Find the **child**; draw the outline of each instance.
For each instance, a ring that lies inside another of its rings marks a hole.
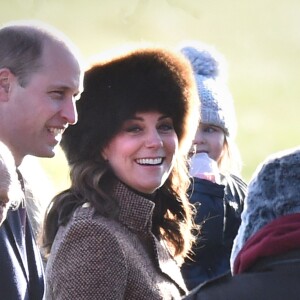
[[[233,244],[231,256],[231,269],[233,276],[221,276],[195,289],[184,300],[210,299],[215,300],[225,299],[262,300],[268,299],[277,300],[287,299],[292,300],[298,300],[300,292],[299,280],[300,266],[300,146],[271,154],[259,165],[253,175],[248,187],[248,192],[244,204],[244,208],[241,218],[241,224]]]
[[[200,233],[196,244],[193,249],[194,255],[182,266],[182,271],[187,287],[191,289],[203,282],[230,271],[230,255],[233,241],[237,233],[241,221],[240,217],[246,190],[246,183],[239,177],[240,165],[240,158],[234,140],[236,132],[236,124],[233,100],[226,84],[225,62],[215,50],[197,43],[196,47],[191,46],[182,48],[181,51],[190,62],[193,68],[201,104],[201,120],[194,141],[193,156],[191,160],[190,173],[193,178],[193,183],[190,189],[190,202],[194,204],[197,210],[195,218],[195,222],[200,226]]]

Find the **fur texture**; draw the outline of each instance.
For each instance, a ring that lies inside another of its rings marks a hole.
[[[265,160],[257,169],[248,187],[248,195],[245,200],[244,206],[244,210],[242,214],[242,222],[233,246],[231,258],[231,266],[233,266],[234,261],[238,253],[246,242],[252,236],[263,227],[279,217],[300,212],[300,149],[299,147],[274,154]]]
[[[68,128],[63,137],[61,144],[66,154],[69,163],[97,158],[100,152],[110,139],[120,130],[122,123],[136,113],[156,110],[170,115],[173,119],[175,129],[179,139],[179,149],[187,152],[190,146],[198,124],[199,116],[199,100],[191,67],[182,55],[163,48],[144,48],[129,52],[105,61],[99,61],[90,68],[85,74],[84,85],[85,90],[77,104],[79,122],[75,125]]]

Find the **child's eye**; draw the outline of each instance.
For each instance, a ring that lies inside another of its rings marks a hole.
[[[205,130],[210,133],[217,131],[212,127],[209,127]]]
[[[209,133],[213,133],[217,131],[218,131],[217,127],[213,126],[206,126],[202,128],[203,132]]]

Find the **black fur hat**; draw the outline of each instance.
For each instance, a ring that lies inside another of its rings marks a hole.
[[[79,161],[98,159],[101,151],[120,129],[124,121],[138,112],[157,111],[164,113],[172,117],[175,130],[178,136],[180,150],[188,151],[199,122],[199,99],[191,67],[186,59],[180,54],[164,48],[153,48],[149,47],[131,51],[108,60],[98,61],[85,73],[84,88],[81,98],[77,103],[78,117],[78,123],[70,127],[65,131],[61,144],[70,165]]]

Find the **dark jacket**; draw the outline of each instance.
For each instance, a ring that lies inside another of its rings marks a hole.
[[[28,218],[26,221],[26,233],[24,238],[21,225],[21,220],[19,214],[21,209],[13,211],[8,211],[7,218],[1,226],[0,231],[0,299],[23,300],[39,300],[43,298],[44,287],[43,270],[39,249],[37,248]]]
[[[222,183],[220,185],[204,179],[194,178],[194,183],[190,189],[190,202],[196,205],[197,212],[195,219],[195,223],[201,225],[200,233],[196,244],[193,249],[194,255],[182,265],[182,273],[186,284],[189,290],[206,281],[217,277],[222,274],[226,273],[230,268],[230,257],[233,241],[237,233],[241,220],[240,216],[243,208],[243,202],[247,188],[246,184],[238,177],[232,175],[226,177],[222,175]]]
[[[282,256],[274,259],[272,263],[262,260],[262,263],[265,263],[264,267],[254,268],[249,272],[232,276],[229,274],[213,280],[203,285],[199,290],[195,289],[190,295],[184,298],[186,300],[265,300],[272,300],[298,300],[300,293],[299,277],[300,271],[300,250],[297,255],[291,253],[290,258],[288,253],[286,257]]]
[[[77,208],[73,216],[66,226],[60,227],[53,243],[46,269],[46,300],[60,300],[123,299],[133,300],[138,299],[180,299],[187,291],[179,268],[169,253],[164,243],[155,237],[151,231],[152,225],[152,215],[155,203],[137,194],[119,182],[112,196],[118,199],[120,210],[119,215],[116,219],[106,218],[96,213],[93,207],[87,205]]]
[[[300,293],[299,277],[300,271],[300,213],[292,214],[279,218],[265,226],[248,239],[236,257],[233,270],[234,275],[228,274],[219,278],[206,283],[193,290],[185,299],[190,300],[266,300],[270,299],[275,300],[298,300]]]

